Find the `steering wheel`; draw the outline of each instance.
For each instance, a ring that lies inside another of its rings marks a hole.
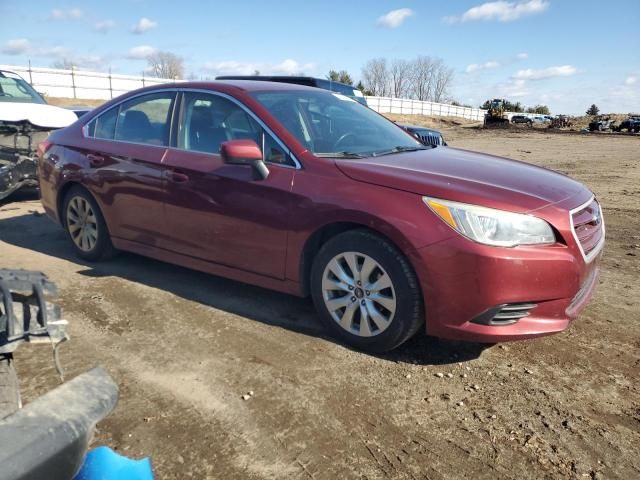
[[[334,143],[334,147],[332,148],[336,151],[340,151],[341,150],[340,145],[347,139],[353,137],[355,138],[357,136],[352,132],[347,132],[339,137],[337,141]]]

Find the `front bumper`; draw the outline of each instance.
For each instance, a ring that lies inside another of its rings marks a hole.
[[[544,336],[565,330],[585,307],[593,293],[598,280],[599,266],[602,249],[589,263],[584,260],[575,244],[505,248],[482,245],[457,235],[449,239],[420,249],[414,262],[421,282],[426,309],[426,330],[429,335],[451,339],[493,343]],[[478,320],[501,306],[535,304],[523,318],[500,324]]]
[[[0,201],[13,193],[23,187],[37,187],[37,181],[36,162],[31,158],[17,154],[9,162],[0,151]]]

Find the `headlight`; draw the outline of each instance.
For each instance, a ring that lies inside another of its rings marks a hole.
[[[467,204],[426,197],[422,197],[425,204],[444,221],[461,234],[477,242],[493,246],[512,247],[519,245],[544,244],[553,244],[556,240],[552,228],[547,222],[537,217]]]

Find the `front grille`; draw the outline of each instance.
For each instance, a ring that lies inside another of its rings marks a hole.
[[[600,205],[595,199],[587,205],[576,210],[571,213],[571,217],[574,234],[580,248],[586,259],[589,260],[591,254],[595,255],[604,238],[604,227]]]
[[[442,145],[442,137],[441,135],[433,134],[419,134],[420,140],[423,144],[428,145],[438,146]]]
[[[534,303],[520,303],[516,304],[506,304],[497,306],[486,311],[476,317],[472,321],[472,323],[494,326],[498,326],[509,325],[515,323],[522,318],[528,316],[531,310],[538,305]]]

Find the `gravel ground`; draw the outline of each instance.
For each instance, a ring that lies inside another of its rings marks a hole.
[[[603,204],[608,237],[600,285],[589,307],[567,332],[542,339],[493,346],[440,341],[420,335],[390,355],[373,356],[349,350],[327,338],[316,321],[311,302],[127,254],[107,263],[87,264],[73,257],[62,231],[45,217],[36,197],[23,194],[0,206],[0,257],[4,267],[44,270],[60,286],[61,302],[73,339],[62,347],[61,357],[69,378],[98,364],[106,367],[122,387],[119,405],[112,415],[99,425],[93,444],[106,444],[131,457],[150,456],[158,479],[223,479],[310,478],[314,479],[577,478],[640,478],[640,328],[640,205],[640,136],[552,134],[536,130],[490,131],[456,127],[444,131],[450,145],[520,159],[570,174],[593,189]],[[27,401],[57,385],[49,348],[25,345],[16,354],[24,397]]]

